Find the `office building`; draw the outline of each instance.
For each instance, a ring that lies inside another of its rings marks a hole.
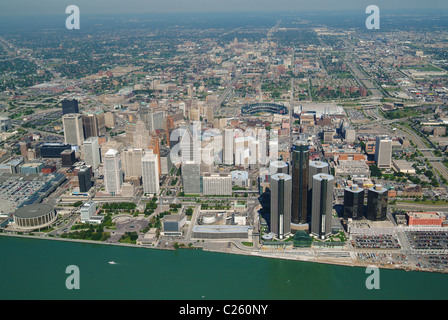
[[[364,189],[359,187],[359,186],[355,184],[345,188],[344,193],[344,200],[343,215],[344,219],[350,219],[359,220],[364,217]]]
[[[9,130],[11,127],[11,122],[10,118],[6,117],[0,117],[0,132],[4,132]]]
[[[88,166],[82,166],[79,170],[77,175],[78,177],[79,186],[79,190],[81,193],[85,193],[89,191],[91,189],[92,185],[92,167]]]
[[[20,173],[23,174],[37,174],[41,172],[44,166],[44,164],[40,162],[35,162],[37,163],[31,163],[23,164],[20,168]]]
[[[116,124],[116,117],[115,113],[111,112],[106,112],[104,115],[105,124],[106,128],[114,128]]]
[[[124,174],[126,179],[133,177],[142,177],[142,159],[144,155],[143,149],[131,148],[126,148],[121,152],[123,169]]]
[[[387,169],[391,168],[392,162],[392,140],[386,137],[378,137],[380,136],[376,137],[375,152],[375,162],[378,168],[382,169],[383,168]]]
[[[146,151],[141,159],[142,180],[143,186],[143,192],[146,194],[157,194],[159,191],[159,163],[158,156],[151,151]]]
[[[63,115],[62,120],[63,124],[64,136],[64,142],[68,144],[75,145],[81,145],[84,140],[84,132],[82,118],[81,114],[74,114],[73,113],[69,114]]]
[[[201,153],[199,135],[199,131],[198,133],[199,127],[196,122],[191,126],[185,127],[181,129],[180,149],[181,155],[181,159],[182,163],[189,162],[194,162],[200,164],[201,160]]]
[[[307,223],[307,200],[309,173],[309,144],[305,141],[297,141],[293,144],[291,157],[292,163],[292,209],[291,216],[293,224],[303,224]]]
[[[191,161],[187,161],[182,163],[181,167],[181,171],[183,188],[183,192],[186,194],[199,194],[202,192],[202,188],[200,167],[200,163],[196,163]]]
[[[317,174],[313,176],[312,199],[311,233],[324,240],[331,233],[332,229],[333,196],[334,186],[334,177],[330,174]]]
[[[121,189],[123,182],[123,175],[121,157],[118,151],[114,149],[109,149],[106,153],[103,161],[104,167],[104,183],[106,191],[112,195],[121,193]]]
[[[62,114],[64,115],[72,113],[79,113],[79,108],[78,101],[76,100],[63,100],[62,103]]]
[[[314,175],[322,173],[329,174],[329,166],[327,162],[321,161],[309,161],[309,173],[308,190],[312,189],[313,182],[312,180]]]
[[[289,166],[286,162],[282,161],[272,161],[270,164],[270,174],[273,175],[280,173],[287,174],[289,174]]]
[[[90,137],[98,137],[98,127],[97,118],[95,114],[83,114],[82,116],[82,120],[84,132],[84,135],[86,139]]]
[[[75,151],[70,149],[66,149],[60,154],[62,162],[62,166],[65,167],[69,167],[73,165],[76,161]]]
[[[225,129],[224,131],[223,146],[223,164],[228,165],[233,165],[234,161],[234,130],[232,129]]]
[[[71,149],[71,145],[70,144],[60,143],[43,143],[37,148],[40,150],[40,154],[42,158],[61,158],[61,154],[64,150]]]
[[[203,175],[202,179],[203,181],[203,195],[225,195],[232,196],[232,177],[230,173],[222,174],[210,174],[208,173]]]
[[[367,200],[367,205],[366,216],[368,220],[375,221],[381,221],[386,220],[387,216],[388,190],[380,185],[375,186],[368,189]]]
[[[136,148],[147,150],[150,144],[150,134],[149,130],[146,129],[146,127],[145,123],[141,121],[137,121],[135,125],[132,137],[132,141],[129,141],[128,144]],[[126,138],[128,138],[128,131],[126,131]]]
[[[81,218],[81,222],[84,223],[88,223],[92,217],[95,213],[97,209],[96,203],[91,200],[89,200],[82,205],[80,210]]]
[[[91,166],[93,170],[97,170],[99,166],[101,161],[100,157],[100,153],[99,142],[98,137],[91,137],[87,139],[83,142],[83,144],[84,160],[85,164]]]
[[[271,176],[270,185],[271,192],[270,205],[270,231],[276,235],[280,239],[284,239],[291,231],[291,203],[292,181],[292,177],[287,174],[280,173]]]

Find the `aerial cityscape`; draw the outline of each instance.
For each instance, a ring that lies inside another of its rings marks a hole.
[[[357,267],[374,267],[444,273],[448,271],[448,21],[447,15],[381,15],[381,30],[365,28],[366,13],[338,17],[300,13],[233,14],[228,20],[212,15],[145,15],[114,17],[82,17],[79,30],[67,30],[64,19],[58,22],[43,19],[33,31],[26,25],[2,29],[0,39],[0,235],[172,250],[187,249]]]

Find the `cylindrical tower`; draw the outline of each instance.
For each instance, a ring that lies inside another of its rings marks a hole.
[[[291,232],[291,201],[292,179],[290,175],[280,173],[272,176],[270,182],[271,196],[270,205],[271,203],[270,212],[270,220],[271,224],[270,231],[278,236],[279,239],[282,239]]]
[[[331,233],[332,227],[333,194],[334,188],[334,176],[327,174],[318,174],[313,176],[312,201],[312,209],[311,232],[320,238],[323,239]]]
[[[377,185],[368,189],[368,193],[367,204],[367,219],[374,221],[379,221],[386,220],[387,216],[387,208],[388,194],[387,189],[382,187],[382,185]]]
[[[302,224],[307,223],[307,197],[309,177],[308,179],[309,171],[309,144],[305,141],[297,141],[293,144],[292,151],[292,214],[292,223],[297,224]]]
[[[353,218],[351,219],[359,220],[363,218],[364,214],[364,189],[359,187],[358,185],[353,185],[344,189],[344,202],[343,215],[344,219]]]

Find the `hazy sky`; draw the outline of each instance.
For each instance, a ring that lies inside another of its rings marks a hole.
[[[229,12],[240,11],[282,11],[335,10],[364,10],[369,5],[377,5],[380,9],[437,9],[443,11],[448,11],[448,0],[443,0],[0,0],[0,15],[22,15],[65,14],[65,8],[70,5],[77,5],[81,13],[92,14],[138,13],[165,12],[202,12],[225,11]]]

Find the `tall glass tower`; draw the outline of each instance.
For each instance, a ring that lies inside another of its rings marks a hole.
[[[346,187],[344,191],[344,202],[343,217],[346,219],[353,218],[351,219],[359,220],[363,218],[364,214],[364,189],[359,187],[358,185],[353,185],[349,187]]]
[[[270,231],[277,235],[279,239],[284,239],[284,237],[290,233],[291,229],[291,195],[292,179],[290,175],[281,173],[271,176],[270,182],[271,196],[270,205],[271,203],[270,212]]]
[[[292,151],[292,205],[291,220],[293,224],[303,224],[307,223],[307,198],[309,177],[309,144],[305,141],[297,141],[293,144]]]
[[[379,221],[386,220],[387,216],[387,212],[388,192],[386,188],[384,188],[380,185],[376,185],[376,186],[369,188],[367,198],[367,219],[373,221]]]

